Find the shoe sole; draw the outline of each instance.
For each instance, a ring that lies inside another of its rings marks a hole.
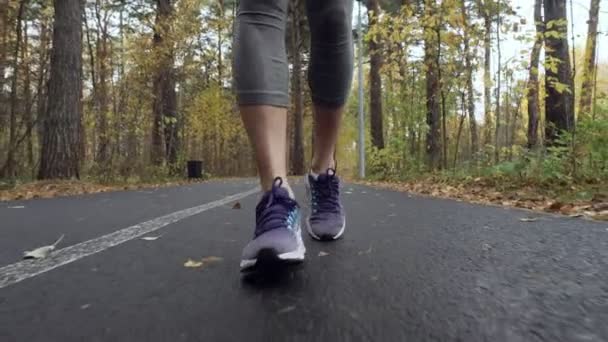
[[[309,235],[314,239],[318,241],[333,241],[337,240],[342,237],[345,231],[346,223],[346,216],[342,226],[339,232],[335,235],[326,234],[321,236],[316,235],[312,230],[310,223],[310,213],[312,210],[310,203],[311,202],[310,185],[308,178],[308,175],[305,175],[305,182],[307,201],[307,208],[309,213],[306,217],[305,221],[306,225],[306,229]]]
[[[339,232],[335,235],[326,234],[321,236],[316,235],[312,230],[312,229],[309,222],[310,217],[309,215],[306,219],[306,228],[309,235],[314,239],[318,241],[334,241],[340,239],[344,233],[346,224],[346,219],[344,219],[344,222]]]
[[[259,269],[267,269],[271,270],[279,267],[302,263],[305,258],[306,249],[301,236],[301,230],[298,233],[297,245],[298,243],[297,249],[293,251],[279,254],[275,248],[264,248],[259,251],[255,259],[243,259],[240,264],[241,272],[247,272]]]

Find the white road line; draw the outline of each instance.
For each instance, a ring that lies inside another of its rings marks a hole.
[[[157,230],[186,218],[200,213],[229,203],[259,192],[259,188],[255,188],[250,190],[229,196],[222,199],[194,207],[182,210],[144,222],[128,227],[106,235],[58,250],[45,259],[33,260],[25,260],[0,268],[0,289],[17,283],[86,257],[100,252]]]

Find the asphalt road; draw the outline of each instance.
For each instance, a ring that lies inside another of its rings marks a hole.
[[[608,341],[608,224],[423,197],[347,184],[343,188],[345,206],[348,214],[346,234],[342,240],[332,243],[315,242],[306,236],[307,260],[303,265],[273,277],[243,278],[239,272],[240,250],[252,234],[253,212],[258,195],[251,195],[239,200],[242,209],[233,209],[234,200],[226,197],[253,189],[254,180],[229,180],[174,188],[111,193],[64,198],[0,203],[0,342],[70,341],[582,341]],[[21,261],[22,252],[51,243],[64,233],[65,237],[56,253],[41,261]],[[187,259],[208,261],[200,268],[183,267]],[[298,198],[304,199],[302,183],[296,186]],[[535,222],[522,222],[521,217],[539,217]],[[141,236],[160,237],[151,241],[141,240]]]

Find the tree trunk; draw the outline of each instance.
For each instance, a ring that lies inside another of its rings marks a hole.
[[[465,93],[463,92],[461,93],[462,111],[462,116],[461,116],[458,128],[456,141],[455,148],[453,163],[452,168],[454,170],[456,170],[457,160],[458,162],[459,149],[460,141],[465,120],[467,116],[467,111],[465,107]]]
[[[23,121],[26,128],[26,152],[28,167],[33,169],[34,162],[32,132],[33,124],[34,126],[32,115],[32,103],[31,78],[29,48],[29,42],[28,27],[27,22],[25,24],[23,38],[22,58],[24,77],[23,91],[24,93],[24,116]]]
[[[173,69],[174,60],[172,42],[165,37],[170,32],[171,18],[173,11],[171,0],[157,0],[157,10],[156,21],[154,29],[154,46],[157,62],[153,86],[154,97],[153,104],[153,124],[151,158],[153,164],[160,165],[165,158],[169,164],[175,164],[177,160],[178,144],[178,131],[176,103],[175,80]],[[163,159],[163,134],[164,136],[164,148],[165,154]]]
[[[38,57],[39,55],[38,67],[37,90],[36,96],[37,96],[36,112],[37,116],[37,134],[38,142],[42,143],[44,134],[43,125],[44,119],[46,115],[47,105],[47,100],[48,80],[47,76],[49,45],[49,32],[46,20],[41,20],[40,25],[39,48]]]
[[[439,89],[441,100],[441,136],[442,158],[442,165],[443,169],[447,169],[448,163],[448,154],[447,131],[447,122],[446,99],[441,67],[441,27],[443,24],[441,20],[443,13],[443,7],[444,3],[442,2],[440,6],[440,12],[438,16],[438,22],[435,26],[437,52],[435,65],[439,82]]]
[[[301,47],[302,43],[301,10],[300,1],[293,2],[291,40],[293,59],[293,69],[292,73],[294,94],[293,95],[294,102],[293,119],[293,150],[290,157],[291,160],[292,172],[297,175],[303,175],[305,172],[305,163],[303,141],[303,116],[304,104],[302,90],[302,56]]]
[[[107,21],[102,20],[100,11],[101,11],[99,3],[96,7],[97,24],[99,32],[96,45],[97,53],[98,83],[96,94],[97,124],[99,139],[96,156],[96,161],[102,169],[107,170],[111,167],[110,163],[110,134],[108,131],[108,114],[109,110],[108,87],[107,81],[108,75],[108,44]]]
[[[536,36],[533,48],[532,50],[529,71],[529,77],[527,89],[528,109],[527,108],[528,116],[527,145],[530,150],[538,145],[538,129],[540,105],[539,96],[539,69],[540,55],[543,43],[543,35],[544,29],[542,13],[542,0],[535,0],[534,16],[536,31]]]
[[[475,95],[473,81],[473,71],[472,58],[469,41],[469,14],[464,0],[461,0],[461,13],[463,22],[464,40],[465,67],[467,86],[467,101],[466,99],[471,139],[471,153],[473,157],[478,151],[479,147],[477,125],[475,118]]]
[[[42,179],[79,177],[80,158],[81,112],[80,100],[82,85],[82,26],[83,2],[77,1],[54,0],[55,16],[53,35],[53,46],[51,54],[51,69],[50,73],[48,111],[43,123],[43,136],[40,166],[38,178]]]
[[[492,89],[491,91],[492,83],[491,61],[492,55],[492,31],[493,23],[490,8],[487,0],[485,2],[479,1],[478,5],[480,8],[482,18],[483,16],[484,26],[484,116],[485,124],[484,145],[491,144],[492,138],[491,128],[493,127],[492,118]]]
[[[498,163],[500,158],[500,140],[499,138],[501,114],[501,74],[502,70],[501,39],[500,32],[501,34],[501,18],[500,7],[497,3],[496,10],[496,27],[497,31],[496,35],[497,39],[497,52],[498,56],[497,67],[497,76],[496,99],[495,124],[495,140],[494,159],[495,163]]]
[[[16,39],[13,54],[13,66],[12,64],[13,73],[11,81],[10,104],[9,133],[9,139],[7,157],[6,161],[2,169],[0,176],[12,178],[16,176],[16,163],[15,159],[17,134],[17,130],[18,80],[20,68],[19,63],[19,54],[21,49],[22,37],[22,22],[26,5],[27,5],[27,0],[22,0],[20,2],[15,25]]]
[[[440,114],[439,83],[437,59],[436,25],[436,19],[429,19],[434,18],[436,10],[436,0],[425,0],[425,15],[429,21],[424,29],[425,44],[424,49],[425,52],[424,61],[426,72],[426,122],[428,126],[428,130],[426,140],[426,150],[428,165],[431,170],[435,170],[440,166],[441,158],[440,133],[441,135],[440,122]]]
[[[584,58],[583,73],[582,77],[583,79],[578,112],[580,118],[586,117],[590,117],[592,112],[591,108],[593,95],[593,79],[595,74],[596,62],[599,13],[600,5],[600,0],[591,0],[589,15],[587,40]]]
[[[4,101],[5,68],[6,70],[7,56],[9,48],[9,14],[8,16],[9,8],[9,4],[8,0],[0,0],[0,101]],[[0,105],[0,132],[1,134],[5,126],[6,112],[4,106]]]
[[[370,122],[372,145],[379,149],[384,149],[383,124],[382,95],[382,81],[380,73],[383,64],[382,47],[379,37],[375,37],[369,40],[370,61]],[[369,0],[368,2],[370,13],[368,11],[370,26],[378,24],[378,17],[380,10],[379,0]]]
[[[545,99],[545,137],[548,146],[554,145],[561,131],[572,131],[575,125],[574,120],[574,100],[572,94],[573,86],[569,50],[566,11],[566,0],[544,0],[545,16],[545,27],[547,31],[545,35],[546,57],[546,79],[545,79],[547,95]]]

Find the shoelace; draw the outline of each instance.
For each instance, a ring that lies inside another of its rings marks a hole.
[[[335,174],[335,170],[330,168],[327,171],[325,175],[319,175],[316,181],[314,181],[311,187],[314,214],[325,213],[340,213],[339,192],[339,181]]]
[[[285,228],[292,216],[294,211],[298,206],[297,202],[289,197],[286,190],[280,186],[284,183],[281,177],[276,177],[271,190],[265,194],[260,202],[256,207],[256,224],[255,237],[274,229]]]

